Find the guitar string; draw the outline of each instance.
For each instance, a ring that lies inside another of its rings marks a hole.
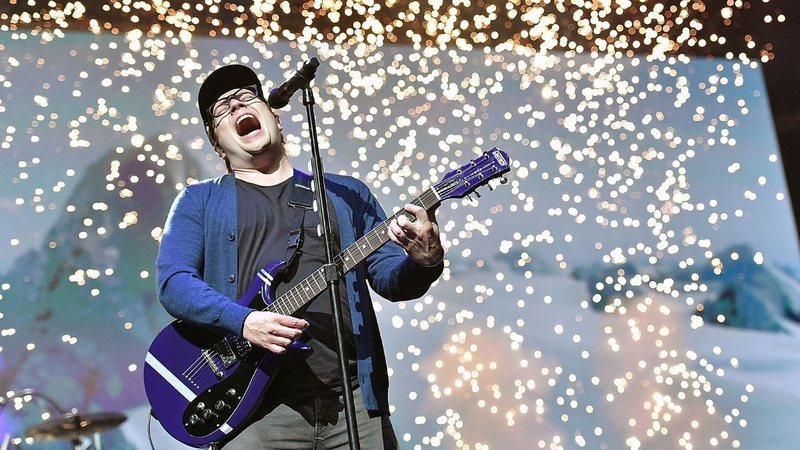
[[[204,363],[207,365],[207,362],[203,356],[203,355],[206,350],[202,350],[200,356],[188,367],[184,371],[182,375],[191,381],[194,381],[193,377],[201,370],[203,369]]]
[[[197,372],[203,368],[203,356],[199,356],[183,373],[183,376],[191,381],[194,381],[194,377],[197,373]]]
[[[388,219],[377,226],[361,238],[339,255],[334,258],[334,263],[338,268],[344,268],[347,261],[341,256],[346,253],[351,254],[353,248],[358,248],[357,244],[362,241],[369,245],[370,249],[369,253],[365,254],[361,249],[366,247],[363,245],[358,249],[362,257],[358,262],[362,261],[390,239],[386,237],[379,237],[379,235],[385,235],[389,223],[401,215],[411,215],[406,211],[402,209],[394,214]],[[429,209],[425,205],[424,196],[432,197],[430,207],[432,207],[443,198],[449,195],[460,187],[464,182],[455,182],[452,178],[444,180],[433,187],[428,189],[410,203]],[[300,282],[288,291],[280,298],[262,310],[270,310],[274,305],[278,312],[285,315],[289,315],[304,305],[305,302],[301,303],[291,311],[284,309],[284,306],[290,299],[286,297],[292,297],[300,295],[298,287],[304,284],[308,284],[312,278],[320,287],[317,278],[322,278],[322,267],[305,279]],[[188,368],[184,371],[184,375],[190,380],[194,382],[193,378],[206,366],[210,367],[209,361],[201,355],[189,367],[198,365],[191,375],[185,375],[191,370]],[[486,169],[485,168],[464,178],[468,181],[478,178],[489,180],[483,173]],[[205,353],[208,358],[213,360],[221,355],[217,350]],[[498,173],[495,167],[491,167],[494,175]],[[355,264],[344,271],[346,273],[355,266]],[[243,338],[234,337],[237,341]],[[223,342],[221,339],[217,344]],[[375,248],[374,244],[379,244]],[[477,164],[473,161],[473,165]],[[442,190],[435,190],[438,188]],[[287,305],[291,307],[294,305]]]
[[[203,369],[205,365],[211,367],[207,360],[202,354],[208,350],[203,350],[198,358],[183,372],[183,376],[191,381],[195,382],[194,377]],[[207,357],[213,358],[220,355],[218,353],[214,353],[212,354],[206,353]],[[223,341],[219,341],[212,346],[213,348]]]

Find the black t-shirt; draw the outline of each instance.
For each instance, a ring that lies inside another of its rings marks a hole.
[[[287,241],[290,231],[296,229],[301,215],[305,214],[303,225],[303,241],[285,279],[278,278],[275,299],[326,263],[324,240],[318,233],[319,217],[317,212],[289,205],[294,187],[292,177],[284,182],[274,186],[261,186],[237,179],[238,276],[239,281],[237,297],[241,297],[260,269],[273,261],[286,259],[287,253]],[[333,324],[330,295],[327,289],[293,315],[307,320],[311,326],[304,333],[304,338],[315,352],[308,358],[283,366],[270,388],[270,392],[278,392],[280,396],[299,397],[325,392],[341,390],[335,334]],[[352,325],[344,279],[339,282],[340,299],[342,303],[343,323],[346,330],[345,341],[350,362],[352,379],[356,376],[354,338],[352,332]],[[328,201],[333,234],[334,256],[341,251],[338,236],[338,225],[332,205]]]

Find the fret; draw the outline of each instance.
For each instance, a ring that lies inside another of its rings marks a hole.
[[[351,252],[349,249],[342,253],[343,257],[341,258],[336,258],[339,260],[337,266],[339,265],[343,268],[342,272],[347,272],[351,266],[349,266],[350,263],[353,259],[353,255],[352,257]]]
[[[307,299],[308,298],[310,297],[309,293],[310,293],[312,289],[311,282],[313,280],[313,276],[309,279],[307,278],[302,284],[304,285],[303,290],[304,295]]]
[[[296,309],[295,305],[299,304],[297,285],[284,294],[276,303],[281,305],[283,310],[287,310],[292,312]]]
[[[427,210],[432,208],[435,204],[441,200],[439,196],[433,189],[429,189],[420,196],[419,199],[422,204],[422,207]]]
[[[273,312],[276,312],[280,314],[284,314],[285,315],[286,313],[284,309],[282,304],[278,303],[273,303]]]
[[[291,290],[287,292],[286,298],[286,302],[284,302],[284,309],[288,310],[293,312],[297,307],[297,306],[302,304],[302,298],[299,286],[299,285],[294,286]]]
[[[360,254],[360,258],[362,259],[366,257],[369,253],[365,253],[364,249],[365,247],[364,242],[366,242],[362,239],[360,239],[354,244],[356,244],[354,250],[357,250]]]
[[[290,297],[292,308],[290,309],[295,309],[299,306],[303,304],[302,282],[294,287],[292,291],[292,296]]]
[[[317,294],[315,292],[321,292],[325,285],[324,280],[320,277],[315,276],[318,272],[314,272],[311,276],[306,279],[305,287],[304,292],[304,300],[307,301]]]
[[[315,287],[315,289],[319,289],[322,290],[325,286],[324,280],[321,277],[313,276],[312,277]],[[316,274],[317,273],[313,274],[316,275]]]

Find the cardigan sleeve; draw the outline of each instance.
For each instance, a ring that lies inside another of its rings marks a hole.
[[[203,279],[204,267],[206,226],[204,192],[196,192],[204,186],[189,186],[182,191],[174,201],[169,213],[161,240],[156,265],[159,300],[168,312],[174,317],[230,334],[241,336],[245,318],[253,309],[240,305],[211,287],[208,281]]]
[[[443,260],[433,266],[423,266],[413,261],[400,246],[390,241],[381,247],[366,259],[368,273],[370,284],[374,291],[386,299],[393,301],[409,300],[419,298],[427,292],[433,282],[437,280],[443,271],[444,265]],[[363,206],[361,211],[363,230],[357,230],[358,234],[363,235],[387,220],[386,214],[376,198],[363,183],[358,182]]]

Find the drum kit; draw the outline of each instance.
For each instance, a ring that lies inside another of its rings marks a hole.
[[[66,412],[47,396],[29,389],[15,393],[17,397],[29,396],[42,398],[53,407],[58,413],[43,422],[28,429],[26,433],[26,437],[35,441],[46,441],[63,440],[71,442],[75,450],[85,449],[92,445],[95,450],[101,450],[99,434],[112,429],[122,424],[128,418],[123,414],[114,412],[80,413],[76,410]],[[0,450],[6,450],[10,442],[8,435],[0,445]],[[11,398],[0,401],[1,406]]]

